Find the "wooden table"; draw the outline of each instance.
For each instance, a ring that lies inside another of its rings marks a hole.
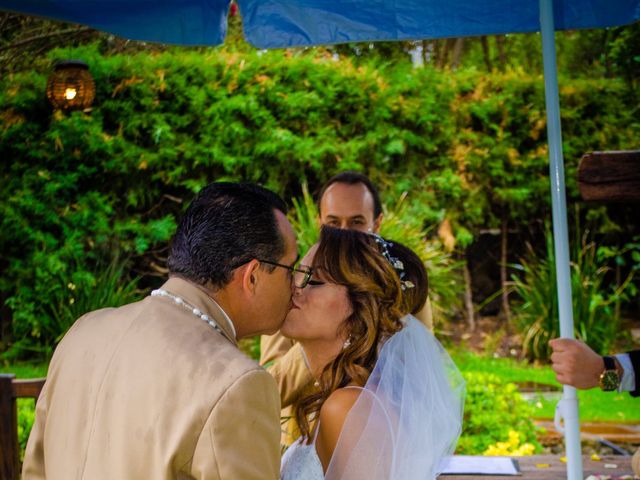
[[[438,478],[441,480],[469,480],[475,478],[485,480],[504,480],[511,478],[525,480],[557,480],[566,478],[566,464],[560,461],[560,456],[554,455],[533,455],[535,456],[514,457],[518,462],[523,475],[516,477],[495,476],[453,475],[443,475]],[[633,476],[631,465],[631,456],[626,457],[620,456],[603,456],[600,461],[592,461],[589,456],[583,456],[583,475],[585,479],[590,475],[607,475],[614,479],[627,475]],[[617,468],[605,468],[605,464],[617,465]],[[543,465],[548,465],[547,468],[539,468]]]

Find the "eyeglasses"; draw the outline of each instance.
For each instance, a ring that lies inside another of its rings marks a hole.
[[[292,273],[294,285],[298,288],[304,288],[308,285],[313,272],[311,267],[302,266],[298,268],[282,264],[275,262],[265,260],[257,259],[259,261],[263,263],[287,269]]]

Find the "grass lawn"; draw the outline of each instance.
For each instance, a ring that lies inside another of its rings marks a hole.
[[[7,365],[0,364],[0,373],[10,373],[15,374],[16,378],[39,378],[46,377],[48,367],[48,363],[24,363],[20,362]]]
[[[557,386],[554,373],[549,366],[537,366],[507,358],[494,358],[480,355],[461,350],[451,349],[450,354],[462,372],[473,372],[492,373],[509,382],[534,382]],[[603,392],[598,389],[583,391],[578,391],[580,414],[581,421],[609,421],[631,423],[640,423],[640,410],[637,399],[632,398],[628,393],[612,393]],[[553,419],[557,400],[548,400],[540,396],[532,401],[536,410],[536,418]]]
[[[452,357],[462,372],[471,372],[492,373],[509,382],[534,382],[551,385],[558,386],[553,372],[549,366],[536,366],[509,358],[495,358],[484,356],[459,349],[449,349]],[[637,399],[632,398],[629,394],[608,393],[595,389],[578,392],[581,421],[609,421],[631,423],[640,423],[640,410]],[[31,378],[46,377],[47,363],[16,363],[9,365],[0,365],[0,373],[15,373],[17,378]],[[536,412],[536,418],[547,419],[552,419],[555,411],[556,399],[544,399],[541,395],[533,401]]]

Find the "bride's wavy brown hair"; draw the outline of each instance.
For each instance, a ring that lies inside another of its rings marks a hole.
[[[295,417],[301,432],[309,441],[311,431],[310,420],[316,418],[324,402],[334,391],[351,383],[364,386],[376,363],[378,356],[378,348],[381,343],[402,328],[400,321],[402,315],[402,292],[398,275],[388,260],[383,256],[374,236],[356,231],[338,229],[324,226],[321,231],[318,247],[313,260],[312,268],[316,271],[322,271],[323,276],[330,282],[345,286],[353,312],[342,325],[348,335],[350,343],[336,358],[323,369],[319,379],[319,390],[300,399],[295,406]]]

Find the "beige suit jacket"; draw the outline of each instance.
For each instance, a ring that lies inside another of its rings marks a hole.
[[[163,287],[212,317],[224,331],[224,336],[185,308],[164,297],[148,297],[134,304],[89,313],[77,321],[58,346],[50,365],[46,383],[37,404],[35,423],[28,442],[23,469],[23,479],[73,480],[204,479],[242,480],[279,478],[279,399],[277,387],[271,376],[237,349],[229,319],[213,300],[197,287],[179,278],[171,278]]]

